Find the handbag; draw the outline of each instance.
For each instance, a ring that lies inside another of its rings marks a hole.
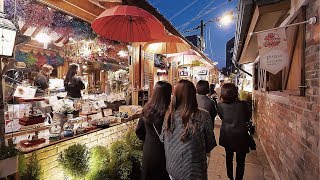
[[[252,135],[250,133],[249,135],[249,140],[248,138],[249,144],[249,149],[252,150],[256,150],[256,144]]]
[[[249,149],[252,150],[256,150],[256,144],[254,140],[253,136],[255,133],[255,126],[251,120],[247,122],[247,126],[249,138],[248,140],[249,142]]]
[[[251,120],[250,119],[247,123],[247,126],[248,132],[252,135],[256,134],[255,133],[255,126]]]

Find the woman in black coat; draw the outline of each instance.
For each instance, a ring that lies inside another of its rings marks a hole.
[[[220,132],[219,144],[225,148],[226,154],[226,160],[227,174],[229,179],[233,179],[233,159],[234,151],[236,154],[236,160],[237,164],[236,171],[236,180],[241,180],[244,174],[245,160],[246,155],[249,151],[249,137],[248,133],[247,124],[251,117],[251,109],[246,102],[238,100],[238,96],[237,87],[231,83],[227,83],[222,86],[221,93],[222,103],[218,103],[218,114],[222,120]]]
[[[169,106],[171,98],[172,88],[171,84],[163,81],[160,81],[156,83],[152,97],[144,107],[143,110],[143,117],[139,121],[138,125],[136,129],[136,133],[139,139],[143,141],[143,147],[142,170],[142,180],[170,180],[169,176],[166,170],[166,163],[165,156],[164,147],[163,143],[159,140],[159,135],[161,132],[165,114]]]
[[[67,92],[67,96],[68,96],[72,98],[81,98],[81,90],[85,89],[85,86],[80,77],[77,76],[79,68],[78,65],[74,64],[71,64],[67,72],[66,77],[64,81],[64,85],[65,89]]]

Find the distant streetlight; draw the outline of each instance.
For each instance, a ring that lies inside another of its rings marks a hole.
[[[201,43],[200,50],[203,51],[204,49],[204,29],[207,24],[212,22],[216,22],[220,23],[220,27],[229,25],[234,19],[234,12],[232,11],[228,11],[230,12],[227,12],[222,16],[218,18],[214,18],[209,20],[206,22],[205,23],[202,19],[200,25],[192,29],[190,29],[184,32],[190,32],[195,30],[200,29],[200,39]]]
[[[220,24],[221,22],[220,27],[229,25],[233,20],[234,19],[233,15],[233,11],[232,11],[228,13],[227,13],[220,18],[219,19]]]

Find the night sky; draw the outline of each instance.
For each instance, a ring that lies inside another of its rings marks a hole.
[[[200,35],[200,29],[190,32],[184,32],[190,29],[197,27],[200,23],[201,18],[205,22],[211,19],[218,18],[227,12],[232,10],[236,13],[236,9],[238,0],[232,0],[229,3],[228,0],[149,0],[149,2],[161,12],[184,36],[191,35],[195,34]],[[205,52],[209,58],[218,63],[218,67],[220,68],[225,66],[225,50],[226,42],[234,36],[235,32],[235,19],[232,23],[227,26],[219,27],[220,23],[216,22],[209,23],[206,27],[204,32],[204,36],[206,44]],[[194,21],[189,24],[186,24],[194,18]]]

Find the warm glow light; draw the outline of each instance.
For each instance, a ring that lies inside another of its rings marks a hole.
[[[48,34],[42,33],[38,33],[35,38],[38,42],[45,43],[49,43],[51,40],[50,36],[46,35]]]
[[[128,53],[126,51],[120,50],[117,54],[122,58],[129,56],[128,55]]]
[[[224,16],[220,19],[220,21],[222,26],[224,26],[229,25],[232,21],[232,16],[230,15],[226,15]]]
[[[12,53],[14,48],[14,44],[16,35],[16,28],[12,22],[8,20],[3,18],[0,15],[0,56],[12,56]],[[1,15],[1,11],[0,13]]]
[[[149,43],[147,50],[145,51],[150,52],[155,52],[160,48],[162,47],[162,43],[151,43],[150,45]]]
[[[82,53],[83,53],[83,55],[87,57],[88,56],[91,54],[91,50],[87,48],[85,49],[84,49]]]

